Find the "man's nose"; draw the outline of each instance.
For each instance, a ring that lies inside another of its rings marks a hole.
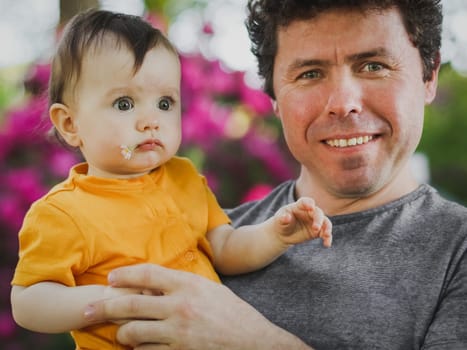
[[[328,98],[326,106],[326,115],[339,118],[348,116],[354,114],[360,114],[362,111],[362,94],[360,82],[357,78],[351,75],[338,75],[340,76],[333,77],[330,82]]]

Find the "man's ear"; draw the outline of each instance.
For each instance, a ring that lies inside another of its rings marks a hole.
[[[438,78],[441,64],[441,59],[439,51],[438,53],[435,62],[435,66],[432,72],[432,76],[430,80],[425,82],[425,104],[430,104],[434,99],[436,95],[438,82]]]
[[[280,114],[280,112],[277,101],[272,99],[271,98],[271,102],[273,107],[274,114],[275,114],[277,118],[281,119]]]
[[[70,146],[75,147],[81,147],[81,141],[77,131],[78,131],[74,118],[70,109],[66,105],[59,103],[55,103],[50,106],[49,111],[49,116],[54,126],[63,138]]]

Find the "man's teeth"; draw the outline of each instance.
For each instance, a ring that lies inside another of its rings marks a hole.
[[[355,138],[345,139],[339,139],[327,140],[326,142],[329,146],[336,147],[347,147],[359,145],[367,143],[373,139],[373,136],[371,136],[365,135],[367,136],[353,137]]]

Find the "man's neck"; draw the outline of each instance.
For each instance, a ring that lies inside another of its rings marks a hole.
[[[408,165],[399,172],[397,176],[384,185],[366,193],[353,196],[340,195],[320,186],[316,186],[317,181],[313,180],[313,178],[303,167],[296,183],[295,193],[297,197],[308,196],[313,198],[318,206],[324,211],[326,215],[331,216],[346,214],[362,211],[377,207],[395,200],[413,191],[420,185],[413,175]]]

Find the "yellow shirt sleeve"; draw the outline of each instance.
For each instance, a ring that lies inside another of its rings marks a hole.
[[[73,275],[80,273],[87,269],[88,258],[86,243],[74,222],[66,213],[45,200],[41,200],[33,204],[26,215],[21,229],[19,233],[19,261],[16,268],[12,284],[24,286],[28,286],[41,281],[51,281],[61,283],[68,286],[75,286],[75,279]]]
[[[207,232],[221,225],[226,224],[230,224],[230,220],[223,210],[220,206],[215,196],[208,186],[206,179],[202,176],[202,181],[205,187],[206,193],[206,198],[208,209],[208,221]]]

